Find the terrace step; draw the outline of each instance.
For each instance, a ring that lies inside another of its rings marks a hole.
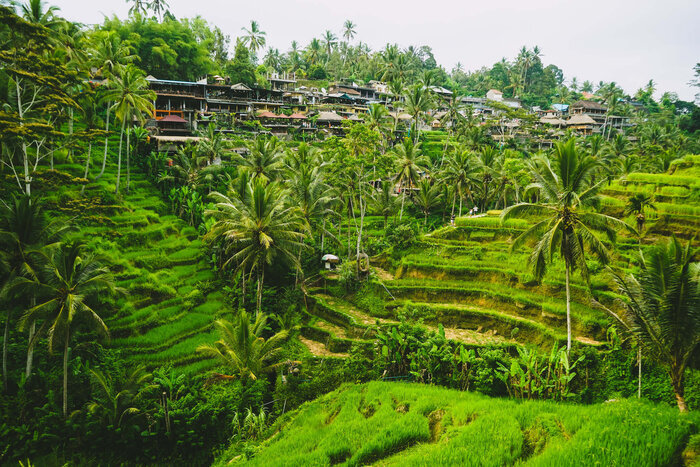
[[[316,356],[320,357],[324,357],[345,358],[349,357],[349,353],[345,352],[332,352],[327,349],[326,345],[322,343],[305,337],[301,335],[298,338],[302,344],[306,346],[310,353]]]
[[[539,322],[531,319],[515,316],[496,310],[464,305],[439,304],[422,302],[403,302],[419,309],[429,310],[433,315],[428,317],[428,321],[444,324],[445,328],[459,327],[479,331],[495,332],[496,335],[505,336],[510,335],[510,339],[526,344],[535,344],[548,350],[554,342],[561,344],[566,341],[566,335]],[[575,336],[574,339],[583,344],[597,346],[604,343],[586,336]],[[512,332],[517,328],[518,332]]]

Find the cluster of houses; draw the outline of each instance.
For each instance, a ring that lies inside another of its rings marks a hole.
[[[298,86],[295,74],[271,74],[266,77],[270,87],[249,86],[241,83],[231,84],[219,76],[194,82],[186,81],[162,80],[149,75],[146,79],[156,95],[154,115],[147,125],[156,141],[170,144],[191,139],[196,131],[214,122],[223,131],[236,131],[242,127],[258,131],[266,131],[277,135],[304,134],[319,132],[342,135],[345,121],[361,121],[370,104],[378,103],[386,105],[397,125],[397,131],[403,131],[411,124],[411,116],[394,107],[395,100],[386,83],[371,81],[366,85],[343,82],[332,84],[327,90]],[[572,129],[584,135],[604,132],[608,128],[623,128],[629,125],[628,117],[610,115],[607,107],[593,100],[581,100],[570,105],[556,104],[545,110],[535,107],[528,110],[539,118],[535,122],[549,138],[555,138],[567,129]],[[521,122],[508,113],[508,109],[523,109],[522,103],[517,99],[505,98],[502,92],[492,89],[483,97],[460,97],[463,104],[483,124],[495,129],[492,135],[496,140],[518,135]],[[440,128],[450,123],[443,120],[448,107],[455,97],[450,90],[434,85],[431,90],[438,99],[430,119],[430,127]]]

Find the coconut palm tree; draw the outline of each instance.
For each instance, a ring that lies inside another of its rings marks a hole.
[[[131,65],[126,65],[114,79],[108,84],[109,88],[105,93],[105,99],[114,103],[112,107],[115,111],[115,115],[122,121],[120,137],[115,194],[119,193],[123,136],[128,122],[129,127],[134,119],[140,122],[144,120],[143,113],[153,113],[153,104],[156,96],[149,86],[142,71]],[[127,131],[127,149],[129,146],[129,135]]]
[[[607,248],[594,232],[603,232],[614,245],[617,229],[623,228],[634,233],[634,229],[618,219],[585,209],[597,202],[597,195],[603,181],[591,186],[589,180],[596,163],[591,156],[579,154],[573,138],[564,143],[556,143],[554,153],[554,167],[546,157],[531,166],[531,174],[535,181],[531,187],[538,189],[542,204],[520,203],[505,209],[501,215],[503,221],[513,217],[542,216],[540,220],[514,240],[510,250],[519,249],[528,239],[535,239],[536,243],[529,258],[529,262],[537,279],[542,279],[557,250],[565,262],[566,307],[567,321],[567,353],[571,348],[570,283],[570,273],[578,268],[584,280],[588,278],[585,247],[603,264],[609,263],[610,254]]]
[[[281,351],[282,346],[289,336],[289,332],[285,330],[265,339],[263,334],[268,318],[262,314],[258,314],[253,322],[246,312],[242,309],[234,323],[223,320],[217,320],[215,324],[220,334],[220,339],[213,344],[204,344],[197,347],[197,352],[215,358],[236,375],[215,374],[220,379],[231,379],[240,378],[244,383],[249,380],[256,380],[283,364],[277,361]]]
[[[488,205],[489,188],[493,180],[494,170],[500,159],[501,155],[498,150],[490,146],[483,147],[478,153],[476,161],[478,165],[481,182],[481,201],[480,212],[486,212]]]
[[[79,242],[60,245],[51,255],[41,276],[40,295],[44,301],[26,311],[20,322],[21,328],[39,319],[45,319],[49,326],[47,334],[49,351],[53,352],[59,343],[63,343],[63,415],[68,417],[68,368],[69,348],[75,319],[81,318],[97,330],[108,335],[108,329],[101,317],[88,303],[106,294],[112,294],[117,291],[111,274],[108,268],[100,264],[94,256],[84,253],[84,245]]]
[[[354,23],[350,20],[346,20],[344,23],[343,30],[343,36],[347,42],[349,42],[355,37],[356,33],[356,24]]]
[[[224,266],[233,266],[244,276],[255,272],[257,276],[257,313],[261,313],[262,294],[265,266],[271,264],[277,257],[292,265],[296,270],[299,266],[296,254],[300,248],[307,248],[304,242],[306,228],[297,208],[284,203],[290,193],[274,182],[268,183],[261,177],[252,179],[248,186],[246,199],[230,198],[216,191],[210,195],[216,202],[216,210],[207,210],[205,214],[212,217],[216,221],[207,235],[207,240],[222,240],[227,258]]]
[[[322,47],[320,41],[316,38],[312,38],[312,39],[306,49],[305,54],[306,58],[311,65],[316,65],[322,52]]]
[[[269,137],[262,135],[258,135],[254,141],[247,143],[248,150],[248,154],[239,158],[241,168],[250,172],[251,177],[254,179],[260,178],[266,181],[276,179],[284,165],[284,147],[277,138],[273,136]]]
[[[128,2],[132,4],[128,11],[128,15],[130,16],[138,14],[145,16],[147,12],[148,3],[143,0],[128,0]]]
[[[430,109],[432,105],[430,91],[424,87],[419,85],[415,85],[410,87],[405,94],[406,110],[413,118],[414,122],[414,142],[417,141],[419,132],[419,117]]]
[[[329,30],[325,30],[323,37],[323,43],[325,44],[327,59],[329,59],[332,51],[337,44],[337,37]]]
[[[150,8],[159,20],[162,19],[162,15],[169,6],[165,0],[151,0],[149,4]]]
[[[31,306],[35,305],[36,289],[39,279],[40,255],[43,250],[48,250],[56,246],[62,235],[68,227],[58,221],[49,222],[43,213],[41,203],[25,195],[13,199],[9,204],[0,204],[0,242],[1,250],[7,253],[3,256],[3,262],[7,267],[8,276],[2,291],[0,291],[0,300],[4,301],[14,298],[18,289],[22,289],[30,295]],[[36,322],[32,320],[29,324],[29,341],[26,360],[25,377],[28,381],[32,374],[33,356],[35,341]],[[7,365],[7,347],[9,336],[9,325],[12,320],[13,307],[8,303],[6,307],[6,315],[3,345],[3,377],[6,385]]]
[[[380,190],[374,192],[372,198],[372,205],[378,214],[384,217],[384,228],[387,229],[388,217],[395,214],[399,208],[398,201],[398,197],[393,194],[394,184],[388,180],[382,180]]]
[[[465,195],[472,197],[472,186],[478,182],[476,175],[478,169],[478,165],[474,160],[470,150],[462,148],[455,151],[452,155],[448,157],[446,166],[441,177],[443,182],[455,188],[453,194],[452,209],[451,214],[455,215],[455,207],[457,196],[459,199],[459,208],[458,215],[462,216],[462,206]]]
[[[618,287],[618,292],[626,299],[621,301],[622,311],[616,312],[601,306],[615,319],[625,332],[636,338],[648,355],[652,355],[667,368],[680,412],[687,412],[684,389],[684,379],[685,371],[700,344],[700,263],[692,261],[697,253],[691,247],[690,240],[684,248],[675,237],[668,243],[654,245],[646,256],[640,253],[641,268],[638,274],[625,276],[620,272],[609,268]]]
[[[243,44],[248,47],[253,57],[256,57],[257,50],[262,50],[266,44],[266,32],[260,30],[258,22],[252,19],[251,23],[250,28],[242,28],[245,34],[243,38]]]
[[[439,205],[442,200],[442,195],[440,185],[431,185],[430,180],[424,179],[419,182],[418,188],[419,189],[414,197],[414,202],[424,215],[424,225],[427,225],[427,219],[431,211]]]
[[[119,36],[114,32],[110,32],[99,40],[94,48],[91,48],[88,52],[91,58],[92,63],[102,77],[107,80],[107,84],[99,89],[108,89],[109,84],[117,70],[136,59],[136,55],[132,54],[130,48],[120,40]],[[103,160],[100,172],[95,178],[96,181],[101,178],[105,170],[108,151],[110,115],[112,105],[109,101],[105,99],[103,93],[101,97],[101,101],[107,104],[105,123],[105,136]]]
[[[641,193],[637,193],[628,199],[625,209],[625,215],[631,215],[635,216],[637,225],[637,232],[641,235],[643,231],[646,218],[645,217],[645,212],[647,208],[656,210],[655,206],[652,202],[651,197]]]
[[[428,157],[421,154],[420,143],[415,144],[410,138],[404,138],[402,144],[398,144],[393,148],[393,152],[397,159],[398,170],[395,177],[396,180],[399,185],[402,195],[400,215],[400,219],[402,219],[406,191],[416,185],[420,177],[420,172],[426,172],[426,168],[429,163]]]
[[[152,375],[146,371],[142,364],[125,371],[117,377],[113,377],[109,374],[99,370],[90,369],[95,385],[94,398],[87,406],[88,412],[102,419],[105,425],[120,428],[126,416],[139,414],[140,410],[135,405],[135,400],[146,390],[154,386],[145,384],[151,379]]]
[[[32,23],[39,24],[50,29],[53,29],[61,23],[61,19],[55,13],[60,9],[55,6],[49,6],[47,7],[43,0],[29,0],[28,3],[21,6],[22,14],[26,20]]]

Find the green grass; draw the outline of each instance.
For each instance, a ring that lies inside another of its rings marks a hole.
[[[304,405],[294,413],[280,419],[270,431],[272,436],[261,444],[247,464],[268,466],[321,465],[339,464],[350,465],[439,465],[490,466],[515,465],[550,466],[631,465],[638,467],[676,464],[677,456],[691,434],[697,430],[700,419],[696,414],[681,416],[675,409],[632,400],[626,400],[589,406],[533,401],[518,402],[419,384],[371,382],[363,385],[347,386]],[[235,445],[220,456],[215,464],[223,466],[240,453]]]

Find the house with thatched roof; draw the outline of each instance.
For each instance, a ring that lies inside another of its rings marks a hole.
[[[583,114],[577,114],[573,115],[566,121],[567,127],[575,130],[584,135],[590,135],[601,126],[591,117],[587,115]]]

